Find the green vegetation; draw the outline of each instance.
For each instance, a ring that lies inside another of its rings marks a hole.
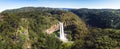
[[[66,11],[67,10],[61,10],[54,8],[35,7],[34,7],[26,7],[22,8],[9,10],[6,10],[1,13],[0,14],[0,49],[120,49],[120,23],[119,18],[120,20],[120,14],[119,10],[107,9],[70,9]],[[57,36],[59,36],[59,30],[51,34],[47,34],[45,31],[45,30],[58,23],[58,21],[60,21],[64,23],[64,28],[66,35],[68,39],[69,40],[73,42],[73,43],[70,42],[66,43],[62,42]]]
[[[88,24],[89,24],[89,26],[101,28],[109,28],[120,29],[119,26],[120,28],[120,20],[119,22],[120,18],[120,10],[118,9],[119,10],[109,9],[76,9],[74,10],[74,9],[70,11],[74,13],[77,15],[82,19]]]

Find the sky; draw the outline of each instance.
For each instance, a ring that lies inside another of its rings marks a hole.
[[[115,9],[120,9],[120,0],[0,0],[0,12],[7,9],[11,9],[25,7],[44,7],[59,8],[91,8],[100,9],[104,8]]]

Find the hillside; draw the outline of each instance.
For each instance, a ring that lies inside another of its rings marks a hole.
[[[85,49],[119,49],[120,47],[119,48],[120,44],[119,40],[120,42],[119,36],[120,38],[120,27],[119,29],[120,25],[120,10],[118,9],[90,9],[85,8],[81,9],[75,9],[69,10],[80,17],[78,18],[80,18],[85,22],[89,29],[88,29],[90,33],[87,39],[87,42],[85,42],[90,44],[87,44],[90,46],[86,47],[82,46],[80,47],[81,46],[76,46],[81,44],[76,44],[78,45],[74,46],[78,48],[75,49],[78,49],[82,47],[82,48]],[[77,42],[77,43],[81,43],[81,42]],[[82,43],[84,45],[85,43]],[[87,46],[86,44],[85,46]]]
[[[5,48],[16,49],[25,49],[29,48],[34,49],[39,49],[37,48],[44,49],[42,48],[47,49],[54,49],[52,48],[56,49],[62,45],[62,43],[58,38],[53,35],[55,35],[59,33],[59,28],[55,31],[53,31],[51,35],[47,34],[46,34],[45,30],[46,30],[59,23],[57,22],[60,21],[64,23],[65,31],[67,35],[68,33],[68,36],[66,37],[70,38],[68,39],[74,41],[81,38],[81,39],[85,37],[87,35],[88,31],[86,26],[84,22],[76,15],[71,12],[66,11],[52,8],[47,8],[35,7],[37,8],[33,7],[24,7],[24,8],[9,10],[4,11],[0,14],[4,16],[2,19],[4,20],[0,22],[0,38],[1,42],[0,43],[2,43],[1,46],[3,49]],[[49,44],[47,43],[50,42]],[[56,46],[57,45],[59,46]]]
[[[71,12],[75,13],[77,15],[89,25],[89,26],[101,28],[111,28],[120,29],[119,26],[120,28],[120,10],[118,9],[72,9]]]

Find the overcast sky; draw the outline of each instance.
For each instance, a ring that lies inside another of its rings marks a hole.
[[[25,7],[31,6],[36,7],[46,7],[61,8],[95,8],[99,9],[104,8],[116,9],[120,9],[120,0],[0,0],[0,12],[7,9],[11,9]]]

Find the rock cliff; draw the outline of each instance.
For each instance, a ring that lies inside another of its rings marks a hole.
[[[59,24],[56,24],[54,25],[44,31],[48,34],[51,34],[56,31],[59,30]]]

